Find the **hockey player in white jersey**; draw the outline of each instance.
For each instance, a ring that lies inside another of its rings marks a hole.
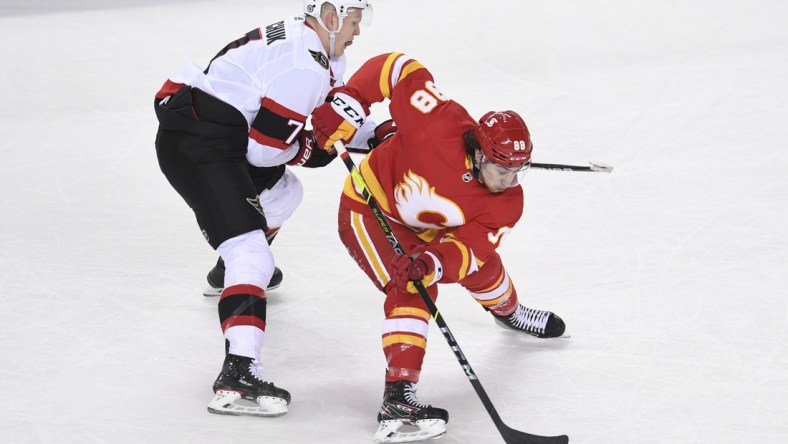
[[[313,168],[326,166],[337,154],[317,147],[311,130],[306,129],[307,118],[342,81],[346,67],[345,51],[360,34],[360,22],[368,20],[372,9],[366,0],[304,0],[304,13],[251,31],[227,45],[203,68],[191,62],[185,64],[167,80],[155,96],[155,110],[160,124],[156,139],[156,149],[160,168],[170,183],[192,209],[205,240],[220,253],[221,260],[209,275],[209,284],[221,294],[218,304],[219,319],[226,345],[224,364],[213,386],[215,396],[207,408],[212,413],[259,416],[279,416],[287,412],[291,394],[264,379],[261,352],[266,326],[266,288],[281,282],[281,274],[275,266],[269,242],[300,203],[303,192],[301,183],[285,165]],[[375,123],[368,120],[357,132],[349,146],[365,148]],[[252,406],[235,403],[242,398],[254,402]]]

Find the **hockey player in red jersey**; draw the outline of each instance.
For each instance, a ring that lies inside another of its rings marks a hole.
[[[519,303],[517,291],[496,249],[520,218],[524,207],[520,176],[530,167],[532,147],[531,136],[521,117],[514,111],[487,112],[477,123],[460,104],[446,98],[433,81],[433,75],[417,61],[397,52],[373,57],[356,72],[342,91],[359,102],[358,114],[362,114],[370,104],[390,99],[389,109],[396,126],[378,127],[376,138],[385,140],[360,163],[359,171],[408,255],[396,255],[361,193],[348,176],[341,199],[338,217],[339,234],[350,255],[385,296],[382,346],[388,364],[383,402],[378,417],[380,427],[374,438],[380,442],[398,442],[437,437],[445,433],[448,411],[423,404],[415,396],[427,343],[429,312],[411,281],[420,279],[434,300],[438,296],[438,283],[459,283],[503,327],[540,338],[563,336],[565,324],[555,313],[528,308]],[[312,118],[318,143],[327,148],[338,140],[348,140],[354,132],[332,102],[317,109]],[[418,432],[397,432],[404,423],[420,428]]]
[[[341,85],[346,66],[344,52],[360,33],[359,23],[371,13],[367,0],[304,0],[304,14],[256,29],[224,47],[204,69],[192,63],[185,64],[166,81],[155,97],[155,110],[160,123],[156,141],[157,155],[160,167],[170,183],[192,209],[205,239],[220,255],[220,260],[208,276],[211,291],[221,294],[218,304],[220,324],[226,341],[226,355],[222,369],[213,386],[215,396],[208,406],[209,412],[233,415],[278,416],[287,413],[290,395],[287,391],[264,380],[260,353],[266,329],[266,289],[277,286],[282,276],[276,266],[268,243],[302,200],[302,184],[286,165],[313,168],[326,166],[337,153],[317,148],[312,131],[305,129],[307,118],[317,106],[323,103],[331,90]],[[359,126],[357,147],[365,147],[375,125],[369,120],[366,127]],[[242,398],[255,402],[254,406],[235,404]]]

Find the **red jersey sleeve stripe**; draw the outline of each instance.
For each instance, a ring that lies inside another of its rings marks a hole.
[[[287,149],[290,145],[279,139],[272,137],[267,136],[261,133],[255,128],[250,129],[249,137],[259,144],[283,150]]]
[[[305,122],[308,117],[297,112],[292,110],[270,98],[264,97],[261,101],[261,108],[265,108],[278,115],[285,118],[290,119],[296,120],[300,122]]]

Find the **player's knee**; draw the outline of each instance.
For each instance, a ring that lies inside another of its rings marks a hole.
[[[300,204],[303,198],[303,187],[299,179],[287,169],[285,173],[275,186],[268,190],[263,191],[260,195],[260,203],[263,208],[267,223],[269,227],[281,227],[284,222],[293,214]]]
[[[505,273],[499,254],[493,254],[478,271],[468,275],[459,281],[460,285],[472,292],[484,290],[494,285],[503,279]]]
[[[273,274],[274,266],[274,259],[269,247],[265,234],[260,230],[256,230],[228,239],[219,246],[218,250],[224,260],[226,268],[224,287],[241,284],[248,284],[257,286],[264,289]]]

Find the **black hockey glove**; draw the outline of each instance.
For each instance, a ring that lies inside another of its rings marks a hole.
[[[395,123],[392,119],[390,119],[383,122],[376,126],[373,133],[373,137],[369,138],[367,142],[370,150],[374,149],[381,143],[395,134],[397,130],[397,127]]]
[[[298,138],[300,147],[298,152],[294,158],[290,160],[287,164],[293,166],[301,166],[309,168],[316,168],[328,165],[338,155],[333,148],[331,152],[318,148],[316,139],[312,131],[308,130],[302,130],[299,134]]]

